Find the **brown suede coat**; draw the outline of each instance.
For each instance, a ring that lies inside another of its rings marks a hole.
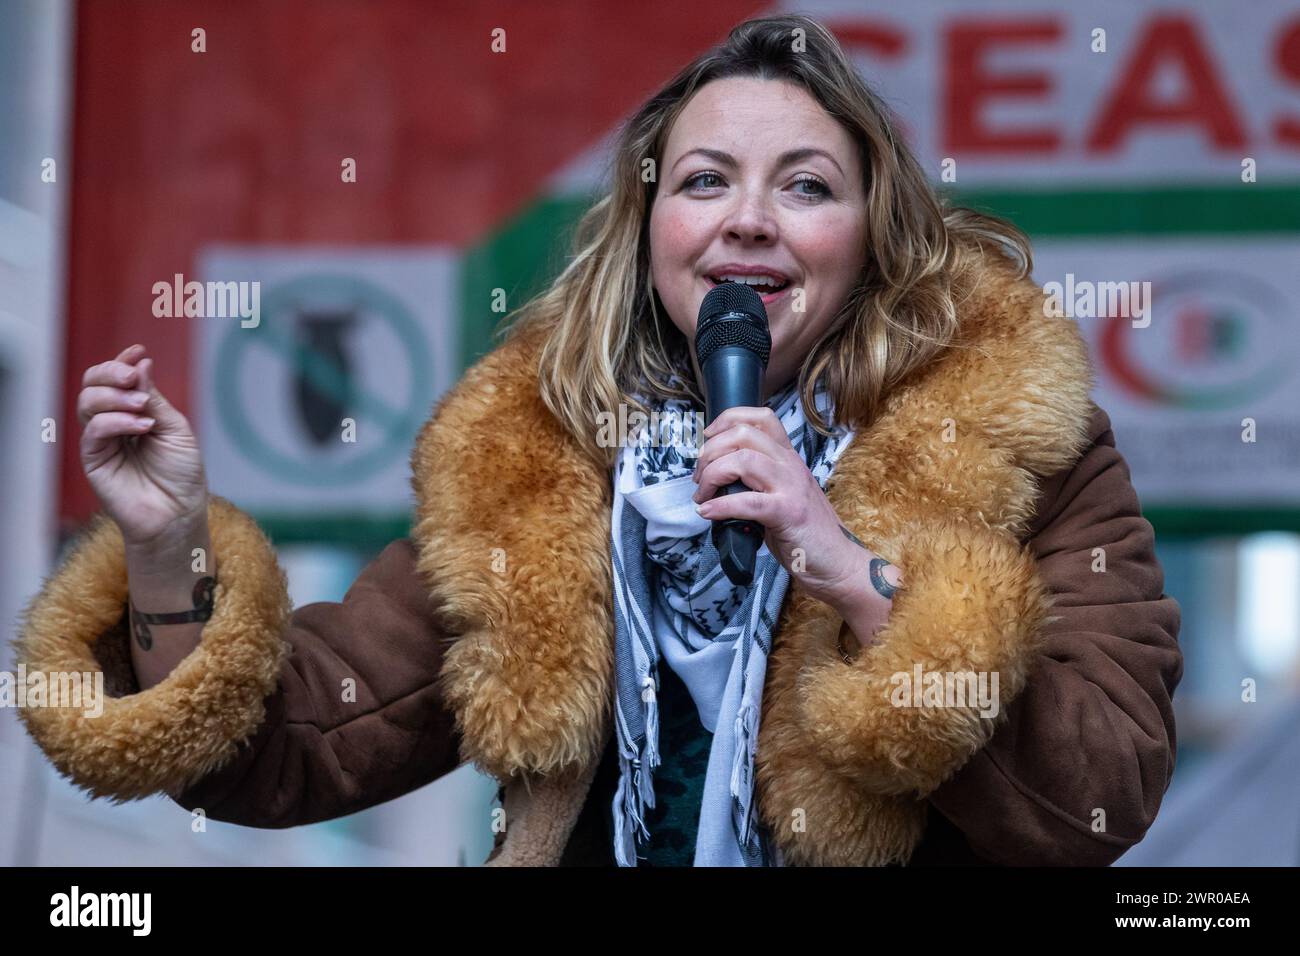
[[[756,755],[758,810],[790,864],[883,865],[906,863],[1109,864],[1142,837],[1154,818],[1173,771],[1176,739],[1171,698],[1182,672],[1178,604],[1165,594],[1153,542],[1105,413],[1088,399],[1094,376],[1077,325],[1042,315],[1043,292],[990,257],[974,292],[959,305],[963,339],[923,373],[891,394],[880,417],[857,436],[838,463],[826,492],[845,526],[907,575],[879,644],[846,664],[835,649],[843,621],[791,582],[770,660]],[[610,808],[587,795],[611,734],[613,680],[609,473],[579,454],[537,396],[536,332],[506,342],[472,368],[435,409],[411,455],[417,510],[412,538],[392,542],[363,572],[342,601],[292,608],[273,550],[251,517],[214,495],[209,518],[220,584],[201,646],[158,686],[140,693],[131,671],[125,623],[126,573],[120,531],[101,513],[28,607],[16,650],[29,670],[104,670],[113,696],[98,719],[70,709],[27,708],[21,717],[57,768],[93,795],[123,801],[161,792],[220,821],[281,828],[345,815],[407,793],[470,761],[500,781],[506,828],[489,860],[493,865],[610,862],[602,817]],[[1001,707],[995,719],[965,707],[896,707],[890,677],[930,672],[998,672]]]

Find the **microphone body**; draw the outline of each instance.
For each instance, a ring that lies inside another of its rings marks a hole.
[[[762,383],[770,352],[770,336],[766,311],[758,294],[744,284],[727,283],[710,289],[701,306],[696,335],[697,360],[703,379],[706,403],[706,427],[728,408],[760,406]],[[749,585],[752,581],[757,553],[766,531],[759,522],[747,519],[727,518],[712,521],[711,537],[726,576],[736,585]],[[750,491],[740,480],[718,490],[719,495]]]

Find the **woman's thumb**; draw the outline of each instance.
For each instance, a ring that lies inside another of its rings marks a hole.
[[[154,431],[165,431],[177,425],[184,427],[185,420],[178,410],[174,408],[158,389],[153,380],[153,358],[142,359],[139,366],[141,382],[139,387],[148,393],[149,398],[141,414],[154,418],[156,422]]]

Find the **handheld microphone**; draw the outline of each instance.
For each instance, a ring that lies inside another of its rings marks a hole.
[[[771,350],[771,339],[767,314],[759,294],[744,283],[718,284],[706,294],[700,308],[695,339],[697,362],[703,378],[706,403],[706,428],[728,407],[760,405],[762,383]],[[763,540],[765,529],[760,523],[749,519],[729,518],[712,521],[711,536],[726,576],[736,585],[748,585],[753,577],[757,552]],[[750,490],[739,480],[719,489],[718,494],[732,494]]]

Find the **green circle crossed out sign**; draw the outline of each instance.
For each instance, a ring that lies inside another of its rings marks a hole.
[[[229,384],[217,388],[218,421],[238,440],[234,443],[251,463],[278,478],[310,486],[337,486],[364,479],[383,469],[398,456],[405,457],[431,403],[431,359],[422,333],[413,315],[406,306],[378,286],[352,277],[308,275],[277,286],[263,297],[260,321],[251,327],[233,326],[219,345],[214,382]],[[376,452],[336,463],[300,459],[273,446],[258,431],[244,404],[249,391],[237,386],[246,351],[254,346],[270,350],[292,375],[300,376],[317,392],[346,406],[348,416],[377,424],[384,439]],[[395,408],[381,398],[352,388],[334,361],[300,342],[276,318],[302,301],[344,302],[385,322],[397,336],[410,367],[408,394],[402,408]]]

